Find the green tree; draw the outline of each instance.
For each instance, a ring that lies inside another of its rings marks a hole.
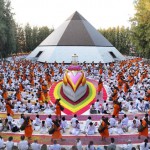
[[[14,51],[15,51],[16,46],[15,35],[15,23],[13,17],[13,13],[11,11],[11,4],[9,0],[0,0],[0,47],[1,57],[5,57]]]
[[[25,29],[24,33],[25,31],[25,36],[26,48],[26,52],[28,52],[32,50],[32,44],[33,46],[32,41],[32,29],[30,25],[28,24],[26,25],[24,31]]]
[[[26,46],[25,35],[24,30],[20,25],[16,25],[16,51],[17,53],[21,53],[26,51]]]
[[[99,30],[103,35],[105,37],[111,42],[113,46],[117,48],[121,53],[125,54],[129,54],[129,50],[131,45],[130,30],[129,28],[125,28],[124,26],[121,27],[117,26],[119,27],[115,27],[111,28],[111,27],[107,29],[101,29]]]
[[[144,57],[150,58],[150,0],[135,0],[135,2],[134,4],[136,12],[134,16],[130,21],[131,21],[131,31],[132,35],[131,37],[133,44],[138,52],[138,53]]]

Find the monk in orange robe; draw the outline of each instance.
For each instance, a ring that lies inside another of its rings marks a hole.
[[[56,116],[61,118],[61,111],[60,106],[61,108],[60,103],[60,99],[56,99],[55,106],[56,104],[55,111]]]
[[[19,83],[19,91],[21,91],[22,92],[24,88],[23,87],[22,83]]]
[[[53,125],[55,130],[53,134],[52,135],[51,142],[53,142],[53,140],[58,139],[56,140],[61,139],[62,142],[64,139],[62,139],[61,129],[60,124],[58,119],[57,118],[54,122],[53,120],[54,124]]]
[[[142,126],[145,127],[143,131],[139,132],[139,137],[138,137],[140,140],[141,135],[146,136],[148,139],[148,125],[146,121],[146,119],[143,119],[141,122]]]
[[[102,90],[103,87],[103,83],[101,79],[100,78],[98,85],[98,96]]]
[[[102,138],[102,140],[106,140],[104,139],[109,137],[109,133],[108,126],[109,125],[108,118],[103,118],[102,121],[101,125],[106,128],[104,130],[104,131],[100,133],[100,134]]]
[[[117,117],[119,116],[120,106],[118,102],[115,102],[113,108],[114,108],[113,113],[114,116]]]
[[[9,113],[12,117],[14,114],[14,113],[11,108],[12,108],[12,107],[9,101],[7,102],[6,103],[6,109],[8,115]]]
[[[7,90],[4,89],[2,95],[5,100],[8,98],[8,94]]]
[[[24,133],[25,131],[25,137],[28,137],[26,138],[31,139],[33,131],[32,127],[32,123],[29,116],[25,119],[25,128]]]
[[[21,101],[21,94],[19,90],[17,90],[16,93],[17,100]]]

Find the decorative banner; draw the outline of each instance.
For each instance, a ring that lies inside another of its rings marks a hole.
[[[96,88],[91,81],[87,80],[89,81],[86,81],[86,82],[88,86],[87,91],[83,97],[76,102],[74,102],[72,101],[63,94],[62,89],[63,82],[61,81],[52,85],[52,87],[51,87],[49,92],[51,101],[53,103],[55,103],[56,99],[61,98],[61,102],[60,100],[61,105],[65,108],[63,112],[66,114],[70,115],[75,114],[82,114],[90,108],[91,104],[95,102],[96,92]],[[105,92],[106,94],[106,91]]]

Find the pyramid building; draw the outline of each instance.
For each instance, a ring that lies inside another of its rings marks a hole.
[[[118,60],[124,60],[125,58],[104,36],[100,33],[83,17],[77,12],[75,12],[61,25],[55,30],[37,47],[27,56],[27,60],[28,59],[41,62],[54,63],[55,61],[59,63],[63,61],[66,63],[71,63],[72,59],[72,55],[76,54],[77,56],[78,54],[78,61],[81,63],[85,61],[90,64],[93,60],[96,64],[100,62],[105,63],[112,62]]]

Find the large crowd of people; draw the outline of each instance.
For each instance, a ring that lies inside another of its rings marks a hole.
[[[23,60],[12,58],[11,61],[0,61],[0,112],[7,112],[7,117],[0,120],[0,132],[8,132],[6,131],[18,132],[24,130],[24,136],[21,137],[21,142],[26,137],[30,140],[32,137],[33,132],[38,132],[41,134],[48,134],[51,129],[54,129],[51,140],[55,145],[59,145],[56,140],[60,139],[64,142],[63,136],[66,132],[75,136],[85,134],[85,136],[99,134],[104,142],[111,135],[115,134],[134,133],[138,133],[138,138],[145,136],[145,143],[147,143],[149,126],[150,124],[149,118],[150,86],[150,65],[143,62],[141,58],[136,58],[115,62],[105,64],[101,63],[95,64],[94,62],[90,63],[82,62],[84,63],[79,64],[85,72],[85,77],[96,80],[98,81],[97,90],[97,94],[100,98],[93,103],[88,111],[89,116],[85,122],[83,123],[78,119],[76,113],[71,120],[66,120],[65,115],[62,116],[60,99],[56,100],[56,104],[51,102],[48,92],[52,84],[63,79],[63,74],[68,66],[63,61],[61,64],[54,62],[53,64],[34,62],[27,60]],[[92,115],[89,114],[102,114],[102,119],[98,122],[92,120]],[[103,100],[103,86],[107,90],[108,97],[106,101]],[[20,119],[14,119],[13,117],[15,113],[21,113]],[[48,117],[44,120],[40,120],[40,114],[46,114]],[[28,114],[37,114],[34,120],[31,119]],[[132,114],[134,116],[132,120],[128,118],[128,114]],[[138,114],[143,114],[142,118],[138,118]],[[56,115],[56,119],[52,119],[52,115]],[[93,145],[92,142],[88,144],[87,150],[89,146]],[[12,141],[12,137],[7,140]],[[108,118],[107,114],[112,116]],[[88,149],[92,150],[92,148]]]

